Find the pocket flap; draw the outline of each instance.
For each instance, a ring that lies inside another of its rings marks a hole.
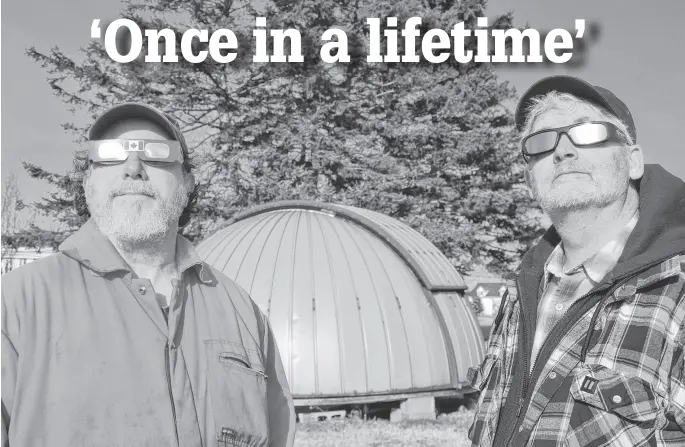
[[[263,372],[264,368],[257,354],[246,349],[242,344],[221,340],[205,340],[205,346],[209,357],[214,360],[224,364],[237,364],[248,369],[254,370],[259,372]]]
[[[636,376],[629,376],[600,365],[587,365],[576,375],[571,388],[571,393],[574,399],[615,414],[628,420],[636,422],[646,422],[656,419],[659,409],[652,386],[646,381]]]

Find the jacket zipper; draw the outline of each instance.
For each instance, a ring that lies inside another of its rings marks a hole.
[[[517,425],[523,405],[523,399],[526,394],[527,396],[527,391],[529,376],[528,377],[529,368],[528,364],[529,360],[527,355],[524,355],[524,364],[526,375],[524,381],[521,395],[519,397],[519,404],[517,412]],[[523,343],[524,353],[528,346],[527,339],[527,332],[526,330],[527,322],[528,321],[523,321],[522,328]],[[520,291],[518,277],[516,283],[517,293],[520,301],[522,298]],[[521,316],[523,320],[527,319],[525,318],[525,312],[521,312]],[[518,307],[522,311],[522,305]],[[511,442],[511,436],[509,440]],[[537,358],[534,360],[537,361]]]
[[[545,346],[548,345],[551,338],[551,334],[543,342],[534,360],[532,369],[529,368],[529,364],[528,355],[524,355],[525,375],[522,388],[522,392],[519,398],[519,405],[517,410],[516,423],[505,445],[509,446],[516,433],[521,421],[519,421],[522,409],[528,400],[528,391],[529,383],[537,366],[537,362]],[[567,316],[572,315],[571,311],[582,304],[584,299],[598,292],[606,289],[602,288],[588,293],[579,298],[569,309],[566,315],[565,323],[563,329],[565,329],[569,321],[573,322],[576,321]],[[559,344],[557,339],[563,338],[564,331],[558,330],[554,330],[554,334],[558,334],[554,338],[555,344]],[[523,332],[524,350],[527,346],[527,333],[526,326],[524,323],[522,327]],[[525,318],[525,311],[520,314]],[[517,291],[518,289],[518,280],[517,282]]]
[[[526,374],[522,389],[522,394],[519,399],[519,405],[517,413],[517,418],[519,417],[523,406],[528,394],[528,389],[532,376],[536,369],[538,360],[543,349],[542,349],[547,343],[548,339],[545,339],[539,349],[533,363],[532,368],[526,370]],[[575,305],[581,302],[590,296],[604,289],[599,289],[596,291],[587,293],[576,300],[569,309],[566,314],[567,316],[571,313],[570,311],[576,307]],[[524,346],[527,346],[525,336],[527,332],[524,328]],[[525,365],[528,369],[528,356],[526,356],[526,361]],[[550,338],[552,334],[549,334],[548,338]]]
[[[179,444],[177,416],[176,413],[171,381],[170,372],[169,344],[167,340],[165,347],[165,355],[166,377],[171,406],[173,417],[175,431],[176,443],[177,447]]]

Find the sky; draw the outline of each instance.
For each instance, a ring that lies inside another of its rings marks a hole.
[[[596,38],[588,42],[582,66],[555,65],[495,66],[500,79],[510,82],[520,95],[537,79],[554,74],[569,74],[582,77],[590,82],[610,89],[629,106],[635,119],[639,144],[643,147],[646,163],[659,163],[675,175],[685,179],[685,147],[681,135],[685,122],[685,89],[682,81],[685,77],[685,39],[681,32],[682,19],[685,15],[685,0],[655,0],[650,3],[640,0],[492,0],[488,3],[487,16],[491,19],[505,12],[513,12],[515,26],[536,28],[541,31],[562,28],[572,31],[576,19],[585,19],[587,24],[597,23],[600,31]],[[65,105],[53,96],[46,80],[47,73],[25,54],[27,47],[34,46],[43,53],[56,45],[70,56],[78,56],[79,49],[89,44],[91,21],[97,18],[104,22],[118,17],[121,4],[115,0],[91,0],[87,2],[72,0],[3,0],[1,15],[1,170],[3,179],[12,172],[16,173],[23,199],[31,203],[50,191],[47,184],[28,178],[21,166],[22,160],[39,165],[51,171],[63,173],[70,167],[75,144],[72,137],[60,125],[73,119]]]

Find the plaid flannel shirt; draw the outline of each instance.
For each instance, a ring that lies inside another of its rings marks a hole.
[[[685,255],[680,255],[665,260],[642,271],[614,290],[610,296],[583,314],[563,337],[532,386],[531,402],[523,411],[523,420],[518,435],[523,436],[529,446],[561,446],[626,447],[653,446],[672,447],[685,445],[685,357],[683,349],[685,342]],[[503,298],[502,311],[491,330],[489,344],[483,364],[468,373],[472,386],[480,392],[477,412],[468,433],[474,445],[492,447],[501,409],[512,386],[513,370],[518,344],[521,307],[515,280],[508,280],[508,292]],[[583,362],[581,356],[586,336],[590,336],[589,348]],[[594,327],[590,327],[593,314],[600,303],[602,307]]]

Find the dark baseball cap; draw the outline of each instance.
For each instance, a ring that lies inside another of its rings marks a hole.
[[[96,140],[101,137],[105,130],[115,123],[124,119],[133,118],[140,118],[148,120],[158,125],[164,129],[172,136],[174,140],[179,141],[183,150],[185,158],[188,158],[188,150],[186,142],[176,121],[173,117],[151,106],[145,104],[133,102],[129,102],[114,106],[106,110],[103,114],[99,116],[91,126],[88,133],[88,140]]]
[[[554,91],[570,94],[604,108],[626,124],[629,133],[634,143],[636,142],[636,130],[632,115],[626,104],[607,89],[598,86],[594,86],[582,79],[576,77],[564,75],[557,75],[542,79],[534,84],[523,94],[517,105],[515,119],[517,128],[519,132],[523,130],[531,102],[534,97]]]

